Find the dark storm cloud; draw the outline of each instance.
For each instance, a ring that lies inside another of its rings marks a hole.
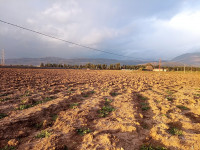
[[[125,1],[119,0],[84,0],[59,0],[55,1],[51,0],[46,0],[42,1],[36,0],[20,0],[16,1],[6,0],[0,0],[0,19],[33,29],[47,34],[88,46],[101,49],[123,55],[131,56],[136,58],[153,59],[161,58],[168,59],[185,52],[189,52],[200,47],[198,40],[200,37],[199,22],[200,13],[199,9],[200,3],[194,0],[189,1],[183,0],[170,0],[166,1],[158,0],[129,0]],[[0,47],[5,49],[7,58],[20,57],[36,57],[55,56],[67,58],[82,57],[96,57],[119,58],[115,56],[104,54],[61,42],[38,35],[0,23]]]

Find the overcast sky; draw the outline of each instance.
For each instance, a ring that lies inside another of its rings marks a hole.
[[[200,52],[200,1],[196,0],[55,0],[0,0],[0,19],[12,23],[63,39],[81,44],[87,46],[104,50],[109,52],[141,59],[171,59],[176,56],[184,53],[195,52]],[[68,58],[104,58],[129,59],[125,57],[119,57],[90,50],[52,39],[13,27],[0,22],[0,49],[5,48],[6,58],[35,57],[48,57],[50,56]]]

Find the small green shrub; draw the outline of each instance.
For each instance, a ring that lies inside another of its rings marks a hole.
[[[53,115],[52,116],[52,120],[55,121],[57,120],[58,116],[59,115],[55,114]]]
[[[0,149],[1,150],[13,150],[17,149],[13,146],[10,146],[6,145],[5,147],[1,148]]]
[[[35,124],[35,128],[39,130],[40,129],[43,127],[43,122]]]
[[[159,104],[161,101],[159,100],[155,100],[155,102]]]
[[[105,98],[105,105],[109,105],[112,101],[112,100]]]
[[[94,94],[96,92],[93,90],[89,92],[92,94]]]
[[[31,96],[31,92],[29,91],[25,91],[24,96],[23,94],[24,97]]]
[[[108,90],[107,88],[103,88],[102,91],[104,92]]]
[[[117,96],[119,94],[115,92],[111,92],[110,95],[113,96]]]
[[[45,130],[41,131],[38,135],[37,133],[36,138],[44,138],[48,137],[53,133],[46,131],[48,130]]]
[[[141,123],[142,128],[145,129],[149,129],[149,128],[148,124],[144,123]]]
[[[91,132],[92,131],[88,128],[78,128],[80,129],[76,129],[76,132],[80,135],[82,136]]]
[[[24,105],[20,105],[18,108],[18,110],[22,110],[27,109],[33,106],[28,104],[22,104]]]
[[[144,111],[146,111],[150,109],[149,103],[141,103],[142,107],[141,109]]]
[[[99,110],[98,111],[100,117],[106,117],[110,112],[115,111],[115,110],[116,109],[109,104],[113,101],[107,98],[105,98],[105,102],[103,107]]]
[[[111,106],[105,105],[107,106],[103,106],[98,112],[100,117],[106,117],[110,112],[115,111],[115,108]]]
[[[0,98],[0,102],[2,102],[10,100],[12,98],[7,97],[5,98]]]
[[[139,94],[136,96],[141,100],[146,101],[144,100],[148,100],[148,98]]]
[[[88,94],[84,94],[83,97],[89,97],[89,95]]]
[[[173,135],[182,135],[183,133],[184,132],[176,127],[170,127],[169,129],[169,133]]]
[[[172,101],[173,101],[173,97],[169,96],[165,98],[167,99],[165,100]]]
[[[9,115],[2,113],[1,113],[0,114],[0,119],[4,118],[5,117]]]
[[[75,109],[77,108],[79,104],[77,103],[72,103],[71,105],[70,103],[70,108]]]
[[[35,106],[39,104],[45,103],[54,99],[56,98],[54,97],[45,97],[42,101],[38,101],[33,104],[32,106]]]
[[[114,107],[110,106],[103,106],[102,109],[103,110],[110,112],[114,111],[116,109]]]
[[[68,89],[67,93],[72,94],[74,92],[69,90]]]
[[[143,146],[139,149],[141,150],[167,150],[167,148],[166,147],[162,147],[158,146],[156,147],[148,145],[141,145]]]
[[[142,109],[144,111],[146,111],[150,109],[150,107],[148,106],[143,106]]]
[[[46,97],[42,100],[45,102],[51,101],[52,100],[56,98],[54,97]]]
[[[20,105],[18,109],[18,110],[22,110],[27,109],[31,107],[33,107],[39,104],[41,104],[52,100],[56,98],[54,97],[47,97],[45,98],[41,101],[37,101],[32,104],[24,104]],[[23,101],[21,102],[23,103]]]
[[[182,110],[188,110],[190,109],[185,106],[181,105],[177,105],[176,107]]]
[[[37,106],[36,105],[44,103],[46,101],[37,101],[35,102],[34,102],[33,106]]]
[[[195,94],[195,96],[200,97],[200,94]]]
[[[9,93],[2,93],[1,95],[0,93],[0,97],[4,96],[8,96]]]
[[[150,104],[146,103],[141,103],[142,106],[148,106]]]
[[[172,95],[174,93],[172,91],[168,90],[165,92],[169,95]]]

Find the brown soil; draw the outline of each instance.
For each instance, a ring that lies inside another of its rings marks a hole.
[[[165,73],[151,72],[123,71],[72,70],[46,69],[0,69],[0,118],[0,148],[11,146],[21,150],[29,150],[27,149],[39,150],[50,149],[63,150],[67,149],[72,150],[96,149],[101,150],[135,150],[140,149],[142,145],[146,145],[165,147],[172,150],[179,149],[187,150],[191,149],[196,150],[200,149],[200,74],[195,72],[186,74],[169,72]],[[105,98],[113,101],[108,104],[116,109],[104,117],[100,117],[99,110],[105,105]],[[78,134],[76,129],[89,128],[91,132],[83,135]],[[173,135],[171,128],[178,128],[182,133]],[[38,135],[44,130],[51,134],[45,137]]]

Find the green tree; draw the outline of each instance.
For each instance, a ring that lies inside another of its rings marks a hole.
[[[121,67],[120,63],[116,63],[118,64],[115,64],[115,68],[116,70],[120,70],[121,68]]]
[[[40,67],[44,67],[44,63],[42,63],[41,62]]]

